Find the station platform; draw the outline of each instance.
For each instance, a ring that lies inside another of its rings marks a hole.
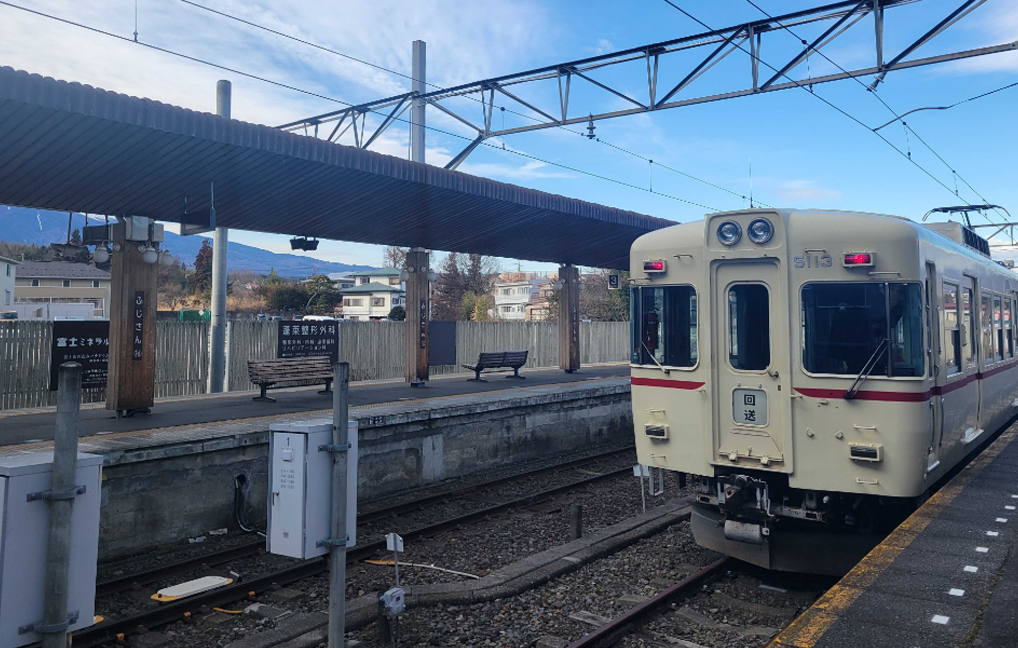
[[[1018,423],[1007,430],[870,553],[857,566],[769,644],[773,648],[893,648],[993,647],[1018,646],[1018,556],[1014,556],[1018,537]]]
[[[276,404],[251,401],[258,391],[250,391],[157,399],[151,413],[120,419],[100,403],[82,406],[80,437],[88,436],[207,424],[268,416],[318,412],[332,408],[332,396],[317,394],[321,386],[273,390],[268,394],[277,400]],[[484,374],[488,382],[467,381],[473,374],[448,374],[431,379],[424,388],[413,388],[401,380],[354,382],[350,383],[349,402],[351,407],[404,402],[450,396],[460,396],[558,384],[568,384],[630,375],[626,364],[584,366],[576,373],[568,374],[556,368],[522,370],[526,380],[504,380],[505,373]],[[11,410],[0,412],[0,446],[53,440],[56,412],[54,407],[27,410]]]

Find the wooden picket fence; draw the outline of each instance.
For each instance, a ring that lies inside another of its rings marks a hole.
[[[55,404],[55,394],[49,391],[52,322],[17,321],[0,323],[0,410],[40,407]],[[553,322],[457,322],[456,364],[430,367],[431,374],[468,373],[461,365],[475,362],[480,352],[527,349],[530,353],[526,368],[551,367],[558,365],[558,324]],[[182,396],[207,393],[209,326],[207,322],[158,321],[157,330],[155,397]],[[351,364],[351,380],[402,379],[405,365],[405,325],[399,322],[339,322],[339,357]],[[275,358],[276,354],[278,324],[274,322],[232,321],[228,323],[227,391],[252,390],[247,371],[247,360]],[[628,359],[629,322],[594,322],[580,324],[581,362],[585,364],[624,362]],[[105,398],[104,388],[84,391],[83,402],[102,402]]]

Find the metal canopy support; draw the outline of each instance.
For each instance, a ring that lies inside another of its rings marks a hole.
[[[226,324],[227,317],[226,308],[227,284],[228,228],[218,226],[214,231],[211,308],[209,376],[209,393],[218,393],[225,390],[226,358]],[[229,80],[218,80],[217,85],[217,115],[229,120],[231,115],[232,87]]]
[[[800,87],[801,83],[779,81],[816,51],[834,41],[872,11],[875,22],[875,66],[809,79],[809,86],[862,76],[877,75],[874,85],[882,81],[887,72],[935,64],[1018,49],[1018,41],[908,61],[906,57],[983,4],[987,0],[956,0],[961,6],[889,62],[883,63],[884,11],[926,0],[844,0],[814,8],[616,52],[427,92],[415,68],[413,91],[279,126],[284,130],[303,133],[311,125],[335,121],[342,123],[348,115],[377,113],[382,122],[378,134],[395,120],[384,118],[390,109],[409,98],[432,105],[478,131],[467,117],[463,98],[480,96],[485,119],[481,140],[490,138],[642,113],[699,104]],[[779,72],[761,85],[759,77],[761,49],[764,35],[805,24],[833,22],[811,45],[778,68]],[[727,55],[740,49],[751,57],[750,76],[729,91],[674,100],[675,95],[686,90]],[[645,104],[592,77],[589,72],[645,59],[649,102]],[[659,65],[668,65],[668,54],[707,47],[703,58],[678,77],[684,80],[660,98],[657,86]],[[491,124],[495,90],[507,99],[505,108],[524,115],[525,123],[493,130]],[[584,105],[572,111],[575,117],[569,118],[570,82],[575,74],[604,92],[583,93]],[[546,80],[558,81],[557,107],[542,106],[542,102],[521,97],[548,96],[535,85]],[[619,110],[604,110],[617,96],[633,106]],[[535,86],[533,95],[509,88],[514,85]],[[456,159],[458,165],[477,146],[472,143]],[[363,136],[355,142],[361,147]],[[423,75],[423,42],[421,56]]]
[[[405,322],[406,330],[406,380],[412,387],[423,387],[429,377],[428,354],[428,322],[430,315],[430,294],[428,278],[429,268],[429,251],[414,247],[406,255],[406,269],[409,274],[406,284]],[[425,163],[425,108],[428,102],[421,98],[426,89],[426,47],[424,41],[417,40],[412,43],[412,70],[414,97],[411,112],[411,159],[415,162]],[[466,155],[462,155],[453,160],[458,165]]]
[[[580,323],[579,303],[580,283],[579,269],[571,264],[559,268],[559,311],[558,315],[559,337],[559,367],[567,373],[575,373],[580,367],[579,331]]]
[[[412,97],[410,136],[411,160],[415,162],[425,163],[425,131],[426,127],[425,110],[427,102],[423,97],[426,92],[426,45],[424,41],[414,40],[412,46]]]

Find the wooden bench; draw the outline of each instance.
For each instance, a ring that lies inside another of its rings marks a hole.
[[[488,382],[481,378],[481,372],[487,369],[491,370],[509,368],[513,369],[514,374],[504,378],[515,379],[526,379],[519,375],[519,369],[527,362],[528,350],[512,351],[489,353],[481,352],[478,361],[475,365],[462,365],[463,367],[475,372],[475,378],[467,380],[472,381]]]
[[[318,394],[331,394],[331,386],[334,376],[330,358],[325,356],[282,359],[248,360],[249,379],[260,388],[260,395],[252,400],[262,402],[275,402],[276,399],[266,396],[267,389],[284,386],[301,386],[325,383],[325,389]]]

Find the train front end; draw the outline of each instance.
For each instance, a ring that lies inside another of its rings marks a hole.
[[[921,330],[909,322],[922,316],[917,280],[901,268],[916,267],[915,235],[899,219],[831,213],[806,214],[781,210],[752,210],[708,215],[703,222],[683,224],[640,237],[631,250],[631,339],[632,395],[637,453],[642,464],[688,474],[700,487],[691,522],[698,544],[770,569],[842,574],[873,546],[886,511],[923,491],[924,392]],[[917,393],[913,400],[856,402],[843,397],[861,377],[867,389],[890,376],[888,364],[916,355],[898,388]],[[860,309],[881,310],[885,319],[870,330],[846,331],[839,341],[838,328],[857,326]],[[889,332],[892,303],[904,331]],[[889,438],[883,432],[892,428],[901,433]],[[897,341],[909,348],[888,350]]]

